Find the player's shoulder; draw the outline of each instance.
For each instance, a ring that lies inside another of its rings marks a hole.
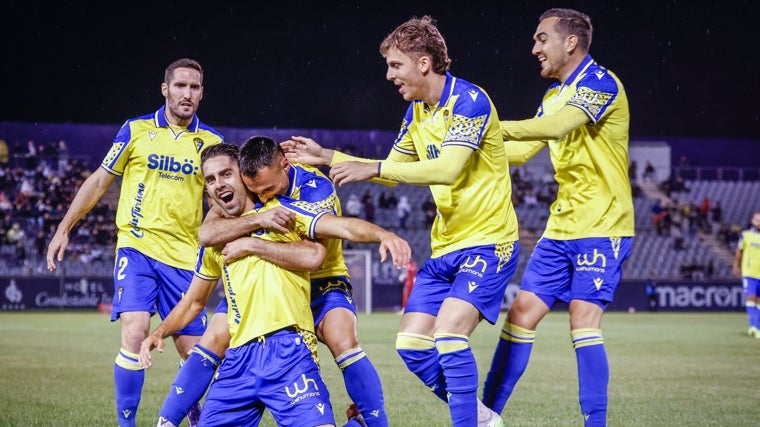
[[[213,127],[205,123],[206,122],[199,121],[198,127],[198,131],[214,135],[215,136],[221,141],[225,140],[224,139],[223,135]]]
[[[319,169],[309,166],[298,164],[294,164],[294,184],[299,190],[300,195],[299,199],[304,201],[313,203],[320,202],[330,197],[336,192],[333,183]]]
[[[615,92],[623,89],[619,79],[617,77],[612,71],[602,66],[595,62],[592,62],[581,77],[577,85],[579,87],[587,87],[594,90],[608,93]]]
[[[455,110],[459,114],[471,116],[477,116],[490,113],[492,108],[489,96],[483,88],[471,82],[461,78],[453,77],[451,92],[451,96],[456,98]]]

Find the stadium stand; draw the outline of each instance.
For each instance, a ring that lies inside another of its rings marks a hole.
[[[6,163],[0,163],[0,276],[41,276],[88,275],[106,277],[112,274],[115,233],[112,219],[119,192],[118,185],[112,186],[101,202],[73,231],[66,259],[56,272],[47,272],[44,259],[51,232],[84,178],[99,164],[101,153],[93,151],[63,154],[59,150],[61,138],[55,135],[50,144],[28,144],[31,139],[17,137]],[[732,173],[711,172],[703,167],[696,176],[709,179],[668,180],[663,184],[641,179],[634,187],[634,202],[637,235],[631,256],[624,269],[624,280],[646,280],[653,271],[659,279],[688,280],[734,280],[730,266],[733,254],[734,237],[754,211],[760,208],[760,180],[754,170],[737,173],[735,168],[725,168]],[[430,255],[430,229],[426,224],[422,204],[430,195],[429,188],[401,184],[394,187],[386,187],[369,182],[349,184],[336,190],[344,203],[352,193],[359,195],[371,194],[376,208],[373,222],[389,229],[406,238],[412,246],[415,261],[421,266]],[[556,188],[547,163],[513,168],[513,199],[520,224],[521,252],[514,280],[518,282],[532,249],[545,226]],[[373,277],[378,284],[399,282],[398,275],[390,265],[380,265],[376,246],[345,242],[347,248],[370,249],[374,260]],[[395,209],[380,203],[381,193],[392,194],[397,199],[407,196],[413,208],[406,229],[400,229]],[[387,149],[374,142],[370,153],[360,152],[362,134],[357,131],[338,135],[333,141],[351,146],[360,155],[383,156]],[[706,197],[713,209],[718,205],[721,212],[696,220],[692,216]],[[654,225],[654,208],[668,211],[668,224],[665,228]],[[21,244],[8,238],[15,223],[22,231]],[[369,136],[372,141],[387,139],[392,133],[374,132]],[[283,138],[308,131],[278,130]],[[329,141],[331,133],[321,130],[320,137]],[[252,131],[238,130],[231,135],[249,135]],[[110,133],[111,129],[97,129],[96,134]],[[66,126],[65,132],[74,132]],[[35,145],[35,154],[29,151]]]

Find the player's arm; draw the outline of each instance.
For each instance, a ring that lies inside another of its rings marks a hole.
[[[336,238],[361,243],[380,243],[379,251],[382,263],[386,258],[389,251],[397,269],[405,267],[411,258],[411,249],[408,242],[395,234],[367,221],[357,218],[342,217],[327,213],[319,217],[315,226],[316,236],[320,238]]]
[[[339,163],[350,162],[355,162],[364,163],[377,167],[378,160],[374,159],[367,159],[346,154],[339,151],[321,147],[317,142],[310,138],[299,136],[293,136],[291,140],[282,142],[281,145],[286,155],[290,161],[313,165],[328,165],[332,167]],[[391,150],[386,160],[390,160],[398,162],[416,162],[417,157],[405,154],[395,150]],[[377,177],[369,177],[369,181],[390,187],[394,187],[398,182]]]
[[[521,165],[525,163],[544,148],[547,147],[547,141],[537,140],[539,141],[519,141],[505,140],[504,145],[507,158],[509,165]]]
[[[555,140],[560,139],[579,127],[588,123],[590,119],[583,110],[571,105],[565,105],[556,113],[552,115],[546,115],[523,120],[510,121],[510,120],[500,122],[503,139],[517,141]]]
[[[55,261],[62,261],[69,239],[68,235],[76,223],[95,206],[116,178],[116,176],[100,166],[84,182],[78,191],[64,217],[59,224],[54,235],[49,244],[46,258],[49,271],[55,270],[56,266]]]
[[[733,273],[736,277],[740,278],[742,277],[741,264],[742,257],[743,253],[743,249],[737,249],[735,253],[735,254],[732,267]]]
[[[194,276],[187,291],[183,297],[167,316],[156,328],[151,334],[142,341],[139,356],[140,365],[147,368],[152,367],[150,351],[156,348],[159,352],[163,352],[164,346],[164,338],[173,335],[178,331],[185,327],[205,309],[209,299],[217,285],[217,280],[212,280],[204,279],[198,276]]]
[[[442,148],[439,156],[434,159],[411,162],[401,162],[390,160],[370,163],[356,162],[346,162],[335,164],[330,171],[330,176],[334,183],[339,186],[347,183],[361,181],[377,177],[388,180],[414,185],[448,185],[453,183],[461,173],[467,161],[473,152],[473,148],[457,145],[447,145]]]
[[[326,244],[309,240],[308,239],[296,242],[275,242],[253,237],[243,237],[227,243],[221,251],[225,257],[224,261],[226,265],[244,256],[254,255],[267,261],[289,270],[310,271],[316,271],[321,265],[326,255]]]
[[[199,242],[201,246],[209,247],[224,244],[233,240],[248,235],[259,228],[269,228],[284,233],[288,231],[287,226],[294,220],[294,214],[289,210],[279,207],[259,213],[253,213],[233,218],[224,216],[222,209],[216,205],[212,205],[199,230]]]

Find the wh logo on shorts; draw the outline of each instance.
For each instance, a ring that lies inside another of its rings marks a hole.
[[[604,273],[606,266],[607,261],[604,254],[599,253],[597,249],[595,249],[591,255],[587,254],[578,254],[576,261],[578,271],[591,271]]]
[[[315,396],[320,394],[317,383],[314,379],[309,378],[304,374],[302,374],[301,377],[302,382],[297,382],[293,384],[293,390],[289,386],[285,388],[287,396],[294,400],[291,402],[294,403],[305,398]],[[313,391],[310,391],[311,386],[313,386]]]

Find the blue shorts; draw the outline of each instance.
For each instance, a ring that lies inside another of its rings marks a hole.
[[[335,277],[311,279],[311,308],[315,322],[315,326],[320,324],[326,314],[334,308],[345,308],[356,314],[356,308],[353,301],[352,290],[352,286],[347,278],[343,276],[335,276]]]
[[[748,277],[744,276],[742,282],[745,296],[760,296],[760,279],[758,278]]]
[[[604,308],[612,300],[621,278],[623,261],[630,255],[633,237],[614,238],[604,237],[569,240],[556,240],[545,238],[539,240],[529,260],[519,289],[532,292],[538,296],[551,308],[558,300],[567,303],[574,299],[592,302]]]
[[[171,267],[146,256],[133,248],[118,248],[116,255],[116,264],[114,270],[114,285],[115,293],[112,305],[111,321],[116,321],[123,312],[148,312],[153,316],[157,310],[161,318],[165,318],[186,292],[193,277],[193,271]],[[206,314],[204,310],[188,325],[176,333],[180,335],[202,335],[206,328]]]
[[[489,323],[494,324],[499,316],[501,304],[508,284],[516,269],[519,252],[519,242],[510,242],[504,244],[479,246],[463,249],[435,258],[428,259],[418,271],[415,284],[409,296],[405,312],[422,312],[436,316],[444,300],[450,296],[472,303]]]
[[[227,314],[228,312],[228,305],[226,297],[221,299],[217,306],[215,310],[215,314],[224,313],[222,314]]]
[[[265,410],[269,410],[278,425],[297,426],[310,426],[335,423],[328,390],[322,378],[316,357],[317,345],[316,338],[312,332],[298,332],[288,327],[260,339],[255,339],[239,347],[228,349],[224,360],[218,369],[216,380],[212,382],[205,399],[199,425],[210,426],[258,426]]]

